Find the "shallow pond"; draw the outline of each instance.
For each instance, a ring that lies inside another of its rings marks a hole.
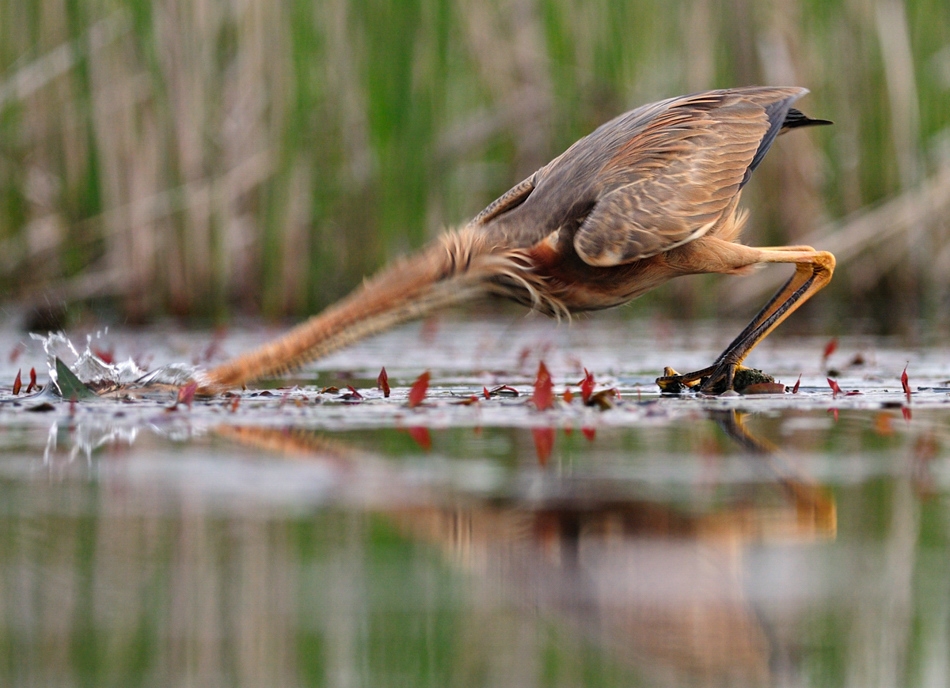
[[[950,677],[950,349],[845,337],[825,360],[826,339],[769,338],[748,361],[799,387],[796,394],[711,398],[658,396],[653,380],[665,364],[684,371],[706,365],[740,328],[635,322],[600,316],[570,324],[475,315],[451,316],[399,329],[311,365],[289,379],[186,405],[169,393],[67,402],[26,396],[27,372],[35,366],[40,384],[49,381],[43,347],[11,329],[0,336],[0,685],[652,686],[715,685],[948,685]],[[169,331],[114,331],[91,339],[94,347],[151,368],[177,361],[207,366],[277,334],[259,329],[218,334]],[[554,379],[555,408],[538,412],[529,401],[541,359]],[[408,388],[425,369],[432,375],[425,402],[409,409]],[[579,384],[586,369],[593,373],[603,404],[584,405]],[[393,393],[386,399],[375,380],[385,365]],[[20,369],[25,388],[15,397],[10,385]],[[829,368],[843,391],[831,392]],[[911,394],[901,388],[905,365]]]

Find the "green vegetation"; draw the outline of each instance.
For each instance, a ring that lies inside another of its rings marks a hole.
[[[390,258],[461,222],[599,123],[637,104],[684,92],[755,83],[801,84],[813,90],[803,109],[836,121],[835,129],[800,133],[769,158],[745,196],[754,211],[746,239],[751,243],[797,242],[816,231],[851,231],[843,272],[816,306],[830,313],[866,316],[892,329],[917,316],[944,318],[950,311],[950,232],[945,221],[950,188],[950,6],[943,0],[757,2],[753,0],[571,1],[328,0],[283,2],[208,0],[0,0],[0,289],[22,304],[68,303],[76,313],[92,304],[134,321],[168,313],[223,319],[233,313],[306,314],[329,304]],[[680,305],[679,314],[710,314],[724,307],[712,283],[735,288],[735,282],[695,279],[651,297]],[[902,193],[914,210],[894,217],[873,215],[863,231],[845,217]]]

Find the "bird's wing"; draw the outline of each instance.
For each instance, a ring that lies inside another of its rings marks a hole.
[[[718,221],[778,133],[789,106],[803,91],[788,89],[782,94],[773,93],[771,99],[746,97],[739,93],[713,92],[669,101],[663,109],[652,114],[646,123],[638,116],[627,140],[623,140],[623,118],[614,123],[618,127],[610,147],[613,154],[598,176],[596,201],[574,236],[574,248],[586,263],[596,266],[613,266],[652,256],[702,236]]]

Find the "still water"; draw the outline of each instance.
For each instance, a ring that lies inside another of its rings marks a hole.
[[[561,325],[538,319],[451,316],[398,330],[311,365],[291,380],[272,381],[227,397],[176,405],[173,394],[158,393],[74,402],[12,396],[12,380],[35,366],[41,385],[49,380],[43,347],[13,329],[0,334],[0,685],[234,686],[943,686],[950,678],[950,350],[847,337],[824,359],[827,339],[771,338],[749,360],[791,385],[802,375],[798,393],[721,399],[660,398],[651,382],[665,364],[684,370],[705,366],[738,329],[597,318]],[[274,334],[257,330],[220,334],[156,331],[94,334],[92,347],[151,369],[173,361],[207,366]],[[551,370],[558,402],[552,410],[536,411],[528,402],[540,360]],[[587,368],[599,390],[617,389],[601,407],[584,405],[578,383]],[[433,378],[424,404],[407,407],[408,386],[426,369]],[[393,390],[385,399],[375,380],[385,365]],[[910,399],[899,380],[906,364]],[[843,392],[833,395],[828,370]]]

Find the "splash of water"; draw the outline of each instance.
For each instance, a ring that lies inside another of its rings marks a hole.
[[[182,364],[170,364],[149,372],[142,369],[130,358],[123,362],[108,363],[93,351],[93,335],[87,335],[86,347],[80,352],[68,337],[61,332],[42,335],[31,333],[29,337],[40,342],[46,354],[49,377],[54,383],[58,382],[55,362],[58,357],[70,368],[82,382],[89,384],[111,383],[117,385],[136,385],[141,386],[158,383],[180,386],[193,379],[196,373],[196,368]],[[95,333],[95,339],[101,338],[108,331]]]

